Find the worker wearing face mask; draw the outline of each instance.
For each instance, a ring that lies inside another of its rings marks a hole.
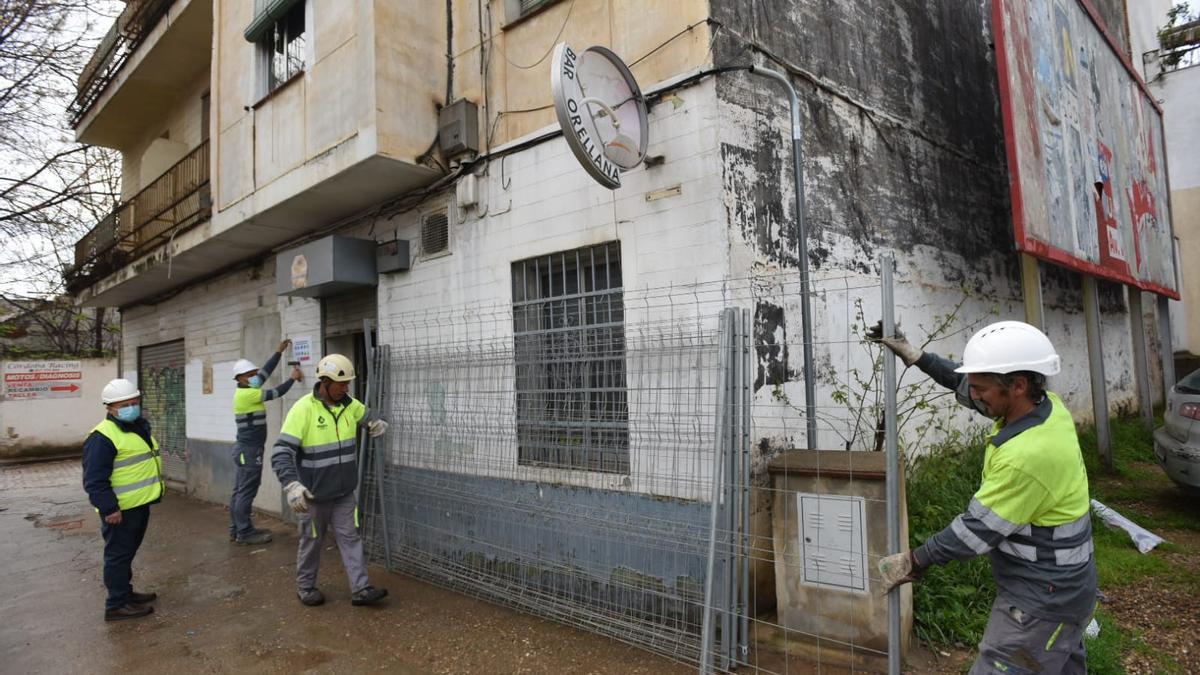
[[[83,447],[83,486],[91,503],[101,517],[101,533],[105,543],[103,559],[103,580],[107,593],[104,621],[133,619],[151,614],[157,596],[154,592],[140,593],[132,589],[132,562],[144,538],[148,525],[150,505],[161,500],[164,488],[159,447],[152,435],[149,423],[141,414],[141,394],[136,385],[125,379],[113,379],[103,388],[101,398],[107,414],[88,436]]]
[[[884,339],[878,325],[867,336],[880,341],[910,366],[915,365],[941,385],[956,391],[959,401],[993,420],[980,485],[967,507],[943,530],[927,538],[920,547],[879,560],[880,580],[885,591],[919,579],[926,568],[988,554],[998,593],[971,673],[1086,673],[1086,657],[1083,635],[1094,609],[1097,585],[1089,508],[1088,481],[1074,423],[1062,400],[1047,388],[1046,378],[1060,372],[1060,359],[1049,339],[1039,329],[1020,321],[1001,321],[982,328],[967,342],[961,365],[914,347],[901,335]]]
[[[291,342],[285,339],[261,369],[248,359],[241,359],[233,365],[233,375],[238,384],[233,399],[234,416],[237,428],[233,457],[235,466],[235,480],[230,503],[230,539],[238,544],[249,545],[263,544],[272,541],[271,533],[253,527],[251,519],[252,505],[261,483],[263,454],[267,437],[267,416],[265,403],[280,398],[289,391],[294,382],[301,381],[303,376],[299,368],[294,366],[291,377],[274,389],[263,389],[264,385]]]

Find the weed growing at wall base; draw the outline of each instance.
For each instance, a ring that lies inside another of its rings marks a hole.
[[[957,562],[927,570],[922,581],[914,585],[914,623],[918,638],[930,644],[974,646],[982,635],[995,594],[995,586],[987,558],[977,558],[966,563]],[[982,469],[986,440],[981,433],[962,440],[952,439],[935,446],[926,454],[912,461],[908,470],[907,493],[910,546],[914,548],[944,528],[964,510],[978,487]]]

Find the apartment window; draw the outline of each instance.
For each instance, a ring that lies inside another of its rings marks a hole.
[[[519,464],[614,473],[629,473],[629,441],[622,272],[619,241],[514,262],[512,266],[516,406]]]
[[[559,1],[560,0],[505,0],[505,13],[506,23],[512,23],[522,18],[535,13],[542,9]]]
[[[270,22],[259,42],[261,52],[266,63],[267,94],[304,71],[306,46],[305,25],[305,2],[297,1]]]

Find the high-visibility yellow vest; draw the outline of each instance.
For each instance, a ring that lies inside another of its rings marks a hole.
[[[116,450],[110,482],[121,510],[131,509],[154,501],[160,498],[163,492],[162,462],[157,441],[151,436],[151,446],[137,433],[123,431],[113,420],[105,419],[93,429],[106,437],[114,446]]]

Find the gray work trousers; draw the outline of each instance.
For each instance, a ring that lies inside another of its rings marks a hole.
[[[261,484],[263,452],[263,447],[246,447],[235,445],[233,458],[235,466],[235,482],[231,495],[230,508],[230,536],[246,536],[254,531],[251,518],[252,505]]]
[[[1038,619],[1013,606],[1009,600],[997,599],[993,605],[985,633],[979,647],[979,655],[970,671],[970,675],[981,675],[997,673],[1004,675],[1022,675],[1027,673],[1085,675],[1087,671],[1084,632],[1086,624],[1063,623]]]
[[[331,526],[348,577],[351,593],[356,592],[369,585],[362,541],[356,526],[356,496],[353,492],[331,501],[323,502],[311,502],[307,513],[299,514],[299,542],[297,560],[297,587],[302,590],[315,587],[319,568],[322,545],[326,531]]]

